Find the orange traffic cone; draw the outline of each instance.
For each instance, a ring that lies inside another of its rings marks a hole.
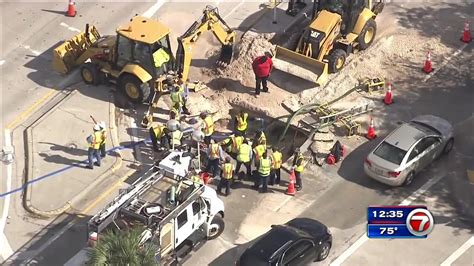
[[[422,70],[427,74],[431,73],[433,71],[431,59],[430,53],[428,50],[427,56],[425,61],[424,66]]]
[[[466,21],[464,25],[464,29],[463,34],[461,40],[462,41],[466,43],[467,43],[471,42],[472,38],[470,32],[469,23]]]
[[[290,178],[288,186],[286,193],[288,195],[295,196],[296,192],[295,187],[295,182],[296,178],[294,170],[293,170],[290,175],[289,180]]]
[[[75,4],[73,0],[69,0],[68,8],[66,16],[71,17],[75,17],[77,12],[76,13]]]
[[[370,123],[367,134],[366,133],[366,137],[370,140],[372,140],[376,138],[376,135],[374,127],[373,119],[371,116],[370,121]]]
[[[383,102],[387,105],[389,105],[393,103],[393,96],[391,88],[391,83],[388,83],[387,86],[387,91],[384,98]]]

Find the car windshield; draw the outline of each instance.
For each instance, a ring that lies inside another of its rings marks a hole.
[[[407,151],[403,150],[384,141],[381,144],[374,152],[374,154],[381,158],[397,165],[400,165],[407,152]]]

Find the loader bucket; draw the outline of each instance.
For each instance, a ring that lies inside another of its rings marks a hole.
[[[54,49],[53,54],[53,58],[52,62],[54,70],[63,74],[65,74],[72,70],[74,67],[83,63],[88,59],[84,54],[100,37],[99,33],[95,27],[86,25],[86,31],[78,34],[72,38],[66,41]]]
[[[328,65],[325,63],[290,50],[279,46],[277,46],[274,58],[272,59],[274,64],[274,68],[313,82],[319,85],[325,85],[328,75]]]
[[[233,56],[233,45],[231,44],[229,45],[222,45],[222,48],[219,57],[217,61],[217,65],[220,66],[224,67],[230,64],[232,60]]]

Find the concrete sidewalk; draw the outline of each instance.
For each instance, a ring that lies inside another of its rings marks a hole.
[[[90,116],[92,115],[98,122],[105,121],[108,128],[108,137],[106,145],[106,150],[118,145],[117,129],[115,125],[115,108],[112,95],[106,87],[82,87],[80,92],[75,90],[61,102],[27,129],[27,181],[28,185],[24,197],[24,207],[29,211],[39,216],[48,217],[57,215],[67,210],[93,187],[114,171],[120,167],[122,161],[119,152],[109,152],[107,157],[103,158],[101,167],[96,167],[92,170],[87,168],[87,153],[88,145],[85,138],[92,133],[94,124]]]

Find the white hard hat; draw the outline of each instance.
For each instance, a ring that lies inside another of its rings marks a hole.
[[[99,124],[99,125],[101,129],[105,129],[106,127],[106,125],[104,121],[101,121]]]
[[[95,124],[93,128],[95,131],[99,131],[101,129],[99,125],[100,124],[96,124],[96,126]]]

